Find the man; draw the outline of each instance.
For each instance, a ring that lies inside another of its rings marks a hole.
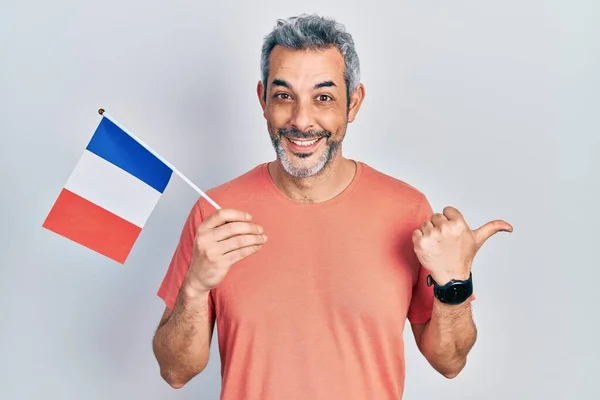
[[[379,172],[364,163],[342,157],[342,144],[348,123],[354,122],[366,92],[359,80],[359,63],[352,38],[338,23],[311,14],[278,22],[273,32],[266,37],[262,51],[262,78],[256,89],[277,158],[259,166],[207,193],[225,209],[217,211],[202,198],[193,206],[159,293],[167,305],[152,343],[162,376],[175,389],[184,385],[207,366],[213,329],[216,322],[222,367],[222,400],[401,399],[405,374],[403,331],[408,318],[419,349],[436,371],[451,379],[462,370],[477,335],[471,315],[471,264],[477,250],[494,232],[513,230],[505,221],[493,221],[472,232],[458,210],[451,207],[434,214],[425,196],[410,185]]]

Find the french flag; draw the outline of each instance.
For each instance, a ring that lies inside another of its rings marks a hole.
[[[120,263],[124,264],[144,226],[170,181],[174,169],[133,136],[107,117],[103,116],[86,148],[43,223],[43,227]]]

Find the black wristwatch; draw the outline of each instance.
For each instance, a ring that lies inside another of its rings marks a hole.
[[[444,285],[440,286],[435,281],[430,274],[427,278],[427,285],[429,286],[434,285],[434,296],[442,303],[453,305],[458,305],[466,301],[473,294],[472,274],[470,273],[468,280],[457,280],[453,279]]]

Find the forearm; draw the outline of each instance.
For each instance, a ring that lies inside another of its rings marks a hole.
[[[467,355],[475,343],[477,332],[472,317],[470,300],[460,305],[449,305],[442,303],[435,298],[431,320],[426,324],[421,337],[421,351],[435,369],[448,378],[453,378],[463,369],[466,364]]]
[[[181,387],[197,374],[203,370],[208,362],[210,347],[210,340],[212,332],[212,324],[209,320],[208,305],[208,292],[196,290],[184,283],[172,312],[167,320],[158,329],[154,338],[153,349],[161,370],[161,374],[166,381],[174,387]]]

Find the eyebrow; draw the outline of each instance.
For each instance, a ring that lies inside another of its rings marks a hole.
[[[292,87],[287,82],[281,79],[274,79],[272,82],[272,86],[279,86],[284,87],[289,89]]]
[[[317,89],[327,87],[337,87],[337,86],[333,81],[329,80],[330,81],[325,81],[318,83],[314,85],[314,89]],[[285,80],[279,79],[274,79],[272,82],[272,86],[277,86],[284,87],[290,89],[291,89],[291,85],[287,82]]]
[[[333,81],[329,80],[330,81],[325,81],[317,84],[313,87],[316,89],[327,87],[337,87],[337,86]]]

